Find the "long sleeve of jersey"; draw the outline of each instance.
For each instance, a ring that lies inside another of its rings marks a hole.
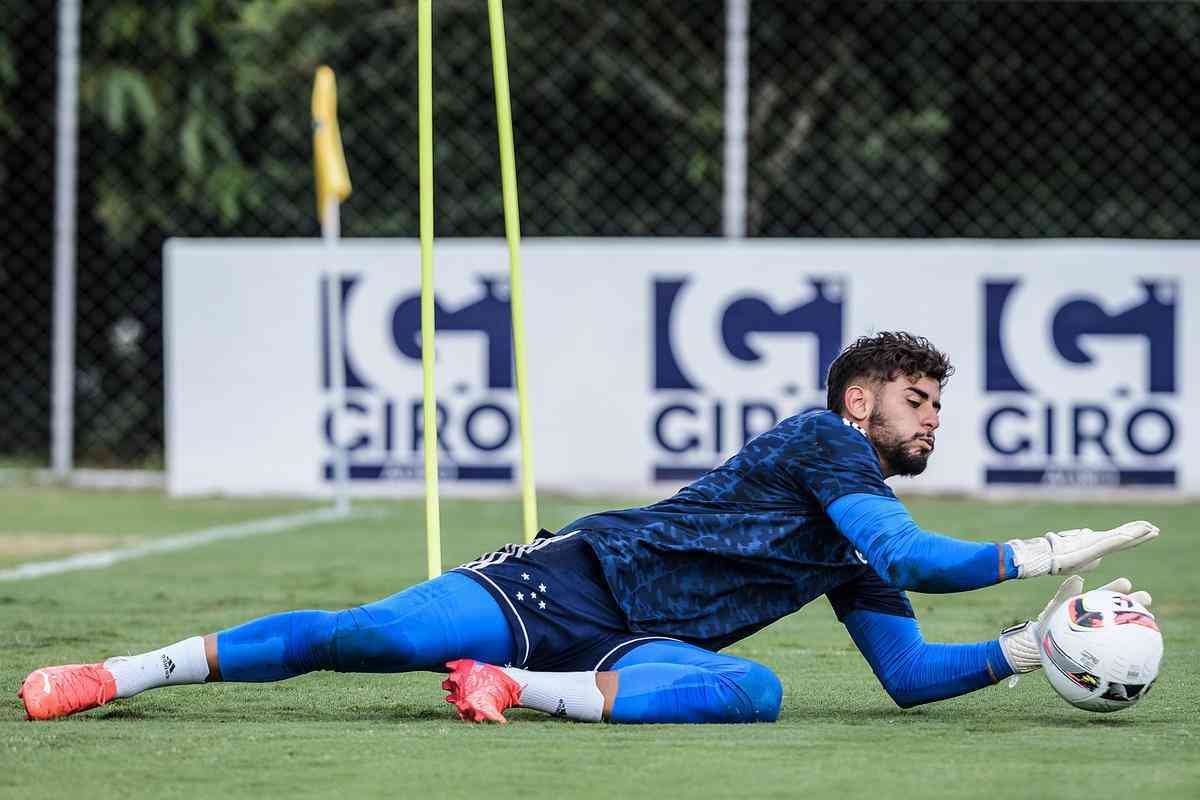
[[[1018,576],[1011,548],[1006,544],[969,542],[925,531],[917,525],[902,503],[897,498],[856,492],[840,497],[827,506],[827,512],[838,529],[858,550],[875,571],[897,589],[936,593],[967,591],[991,585]]]
[[[904,708],[957,696],[994,684],[1011,675],[1012,671],[997,640],[967,644],[926,643],[914,618],[866,610],[855,610],[848,614],[842,621],[879,680],[896,704]]]

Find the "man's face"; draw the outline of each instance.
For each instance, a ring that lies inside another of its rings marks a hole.
[[[935,432],[940,424],[940,387],[937,381],[926,377],[914,378],[902,375],[881,385],[869,421],[868,434],[881,459],[887,475],[915,476],[923,472],[935,445]]]

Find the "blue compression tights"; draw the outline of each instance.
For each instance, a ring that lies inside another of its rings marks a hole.
[[[223,680],[247,682],[276,681],[317,670],[333,670],[341,672],[401,672],[423,670],[444,671],[444,662],[463,657],[494,664],[507,664],[512,658],[512,639],[506,619],[487,591],[462,574],[448,573],[374,603],[340,611],[292,611],[268,616],[219,633],[217,644],[220,671]]]
[[[334,612],[310,610],[274,614],[218,633],[217,646],[221,676],[226,681],[263,682],[282,680],[312,671],[371,672],[443,671],[446,660],[469,658],[493,664],[505,664],[512,660],[512,638],[507,620],[488,592],[468,577],[449,573],[369,605]],[[612,715],[613,722],[744,722],[776,719],[782,691],[778,679],[769,669],[753,662],[669,640],[653,640],[631,650],[612,667],[622,675]]]
[[[278,681],[312,671],[371,672],[444,671],[445,661],[466,658],[502,665],[512,660],[512,638],[507,620],[488,592],[466,576],[450,573],[371,604],[340,611],[295,611],[271,615],[218,633],[219,669],[224,680],[246,682]],[[782,692],[779,679],[768,668],[751,661],[671,640],[651,640],[628,651],[612,667],[621,677],[610,720],[621,723],[772,722],[779,714]],[[961,694],[995,682],[1011,673],[995,640],[974,645],[939,645],[925,643],[914,619],[856,610],[844,620],[853,638],[896,703],[907,706]]]

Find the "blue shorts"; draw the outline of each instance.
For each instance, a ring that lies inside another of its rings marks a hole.
[[[561,535],[541,535],[530,544],[510,544],[453,570],[473,579],[489,592],[505,614],[513,634],[513,666],[542,671],[574,671],[605,670],[636,645],[653,640],[674,640],[670,637],[634,633],[605,581],[599,562],[591,547],[573,532]]]

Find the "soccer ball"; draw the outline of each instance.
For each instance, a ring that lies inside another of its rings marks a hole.
[[[1147,694],[1158,675],[1163,649],[1162,637],[1153,615],[1143,606],[1125,594],[1098,588],[1074,597],[1058,607],[1042,627],[1039,646],[1041,660],[1045,675],[1055,690],[1071,705],[1088,711],[1111,712],[1131,707]]]

